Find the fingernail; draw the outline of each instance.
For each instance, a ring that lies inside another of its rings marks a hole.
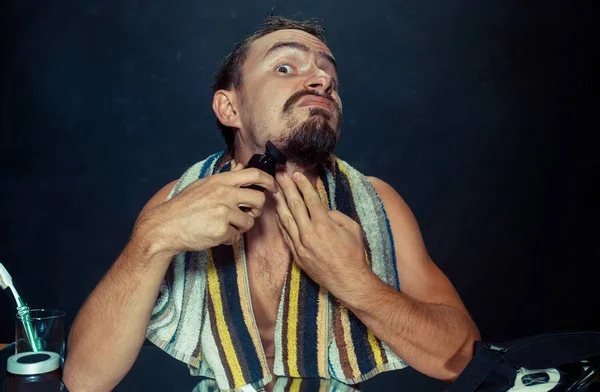
[[[282,172],[277,172],[276,174],[277,180],[279,180],[280,181],[284,179],[284,173]]]
[[[299,181],[301,178],[301,173],[297,172],[296,171],[293,175],[293,179],[296,181]]]

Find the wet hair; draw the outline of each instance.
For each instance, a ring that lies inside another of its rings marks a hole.
[[[248,54],[250,44],[256,40],[266,35],[279,30],[290,29],[300,30],[309,33],[325,43],[326,30],[321,26],[320,21],[315,19],[301,20],[294,20],[279,16],[273,16],[271,12],[265,19],[262,26],[256,31],[245,38],[236,44],[232,52],[222,60],[214,76],[214,82],[211,86],[213,93],[221,89],[228,90],[235,89],[240,91],[243,84],[243,76],[242,69]],[[235,137],[235,128],[226,126],[217,119],[217,124],[225,140],[228,152],[232,152],[234,147]]]

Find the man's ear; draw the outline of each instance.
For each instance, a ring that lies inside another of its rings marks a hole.
[[[234,128],[241,128],[241,122],[239,116],[239,112],[235,104],[235,92],[221,89],[215,92],[213,98],[213,109],[218,119],[223,125]]]

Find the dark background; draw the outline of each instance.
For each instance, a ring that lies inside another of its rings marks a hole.
[[[599,17],[590,2],[562,1],[342,1],[332,2],[296,1],[104,1],[63,0],[59,2],[3,0],[0,15],[2,35],[0,89],[0,260],[10,271],[22,296],[30,306],[66,309],[69,325],[87,296],[123,249],[137,214],[148,199],[165,184],[179,177],[189,166],[224,147],[211,107],[210,83],[219,60],[230,52],[235,42],[252,32],[274,5],[276,15],[320,17],[330,33],[328,43],[339,63],[345,122],[336,153],[365,174],[386,180],[403,196],[416,215],[432,258],[449,275],[486,340],[502,341],[532,334],[565,330],[600,330],[600,299],[596,266],[600,258],[598,192],[599,101],[593,73],[598,70],[596,30],[591,23]],[[0,297],[0,343],[14,340],[14,302],[8,292]]]

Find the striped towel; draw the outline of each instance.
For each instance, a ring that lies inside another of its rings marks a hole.
[[[236,390],[249,384],[258,390],[272,380],[253,313],[246,264],[244,238],[232,246],[223,245],[200,252],[182,252],[175,256],[167,272],[154,308],[147,332],[148,339],[174,357],[188,364],[192,374],[215,379],[219,389]],[[280,303],[275,331],[275,353],[274,374],[284,377],[334,379],[346,384],[357,384],[385,371],[406,368],[406,364],[366,328],[358,318],[325,290],[309,278],[293,261],[288,269]],[[366,258],[373,271],[387,284],[400,290],[396,264],[393,238],[385,210],[371,183],[358,171],[336,156],[332,156],[329,162],[318,169],[317,190],[324,204],[354,219],[362,226]],[[195,180],[230,170],[235,164],[223,151],[213,155],[189,168],[174,187],[168,200]]]
[[[358,392],[360,389],[342,383],[332,378],[328,379],[302,378],[295,378],[279,377],[272,389],[273,392]],[[212,392],[219,391],[216,381],[213,379],[207,378],[203,378],[195,387],[191,392]]]

